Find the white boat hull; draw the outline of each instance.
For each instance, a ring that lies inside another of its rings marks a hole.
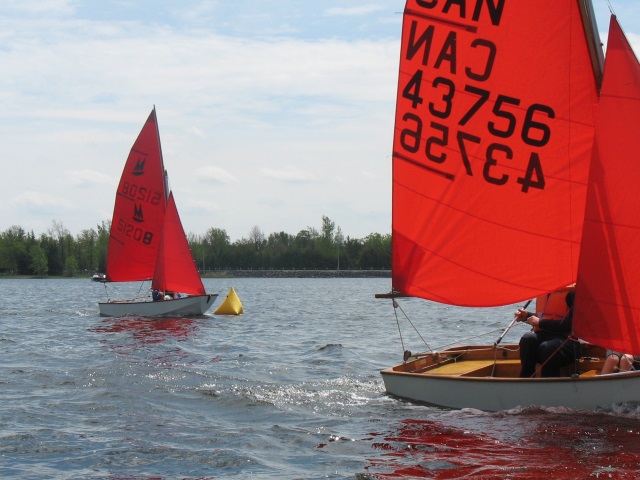
[[[117,317],[130,315],[150,317],[157,316],[190,316],[203,315],[213,304],[218,295],[216,294],[208,294],[206,295],[200,295],[188,296],[177,299],[161,301],[143,301],[139,302],[131,301],[113,301],[98,303],[99,307],[100,315]]]
[[[388,369],[381,371],[387,393],[392,395],[414,401],[422,402],[449,408],[473,408],[486,411],[497,411],[529,406],[568,407],[566,408],[594,410],[599,408],[608,409],[615,403],[640,402],[640,372],[613,374],[586,378],[520,379],[442,377],[430,377],[417,374],[399,374]]]
[[[388,394],[405,399],[450,408],[471,408],[487,411],[497,411],[530,406],[561,407],[592,410],[599,409],[610,409],[614,404],[621,403],[640,402],[640,371],[636,371],[604,375],[597,375],[604,358],[588,358],[578,364],[584,367],[578,374],[555,378],[536,378],[526,379],[518,378],[519,361],[514,359],[512,353],[517,351],[517,346],[513,345],[508,359],[494,354],[498,359],[493,367],[491,358],[468,361],[460,356],[460,351],[445,351],[434,355],[435,361],[429,356],[380,371]],[[465,363],[473,364],[488,363],[475,371],[465,371]],[[454,375],[453,370],[459,370]]]

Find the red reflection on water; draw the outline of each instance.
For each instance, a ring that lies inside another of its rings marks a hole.
[[[95,331],[103,333],[111,333],[130,332],[134,339],[147,343],[159,343],[164,341],[169,338],[179,338],[188,336],[191,332],[197,329],[197,324],[193,319],[168,317],[155,319],[136,317],[122,317],[104,320],[104,325],[95,328]]]
[[[372,434],[382,439],[373,441],[372,447],[382,452],[379,457],[370,460],[369,472],[381,479],[410,478],[451,479],[532,479],[549,478],[570,480],[592,478],[637,479],[640,471],[640,418],[583,412],[556,413],[532,410],[515,414],[483,414],[444,418],[437,421],[427,420],[405,420],[397,431],[383,435]]]
[[[111,474],[106,477],[90,477],[96,480],[164,480],[165,477],[157,477],[139,476],[135,476],[116,474]],[[179,476],[180,480],[214,480],[215,477],[199,477],[195,478],[189,477],[185,477]]]

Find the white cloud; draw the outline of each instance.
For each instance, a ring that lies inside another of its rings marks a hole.
[[[201,181],[205,181],[212,180],[217,183],[224,183],[222,184],[234,183],[238,181],[236,177],[227,171],[222,168],[214,166],[208,165],[196,169],[195,173]]]
[[[362,5],[350,7],[335,7],[327,9],[326,14],[330,16],[359,16],[382,11],[387,9],[381,5],[369,4],[371,5]]]
[[[268,178],[288,183],[304,183],[316,180],[313,174],[295,167],[287,166],[281,169],[261,168],[260,171]]]
[[[171,2],[83,2],[72,0],[9,0],[0,6],[0,63],[8,74],[0,76],[0,157],[3,161],[0,231],[11,225],[21,225],[28,230],[43,223],[42,218],[59,219],[74,233],[110,218],[116,184],[130,149],[153,105],[157,107],[163,154],[185,227],[201,233],[211,226],[226,229],[233,240],[245,234],[258,223],[266,234],[276,231],[296,232],[328,215],[351,237],[389,232],[391,189],[390,169],[401,21],[404,0],[301,2],[297,0],[252,1],[186,0],[178,7]],[[638,6],[627,5],[618,14],[634,47],[639,43]],[[606,26],[602,9],[596,11],[601,28]],[[68,186],[91,185],[91,193]]]
[[[193,134],[199,137],[204,137],[206,136],[204,132],[199,128],[194,126],[191,130]]]
[[[185,203],[185,211],[195,212],[202,213],[215,213],[219,212],[222,208],[220,204],[216,202],[207,201],[199,200],[201,201],[192,200],[188,200]]]
[[[33,211],[36,212],[44,211],[49,212],[55,212],[61,210],[72,210],[75,208],[74,204],[64,197],[55,196],[48,193],[31,191],[26,191],[12,198],[10,202],[11,206],[17,209],[29,212]]]
[[[74,5],[78,1],[70,0],[3,0],[2,5],[0,8],[0,13],[6,13],[51,14],[71,14],[74,10]]]
[[[111,185],[116,183],[112,177],[101,172],[92,170],[75,170],[67,172],[65,176],[65,181],[72,186],[87,186],[89,187],[95,185]]]

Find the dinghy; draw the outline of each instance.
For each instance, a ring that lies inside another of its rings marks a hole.
[[[203,315],[213,304],[217,296],[206,292],[187,241],[173,195],[168,186],[168,179],[164,166],[157,123],[156,112],[154,107],[133,146],[126,162],[117,191],[111,227],[105,282],[127,282],[151,280],[151,291],[146,292],[141,298],[113,299],[98,304],[101,316],[139,315],[144,316],[176,316]]]
[[[591,3],[586,0],[541,0],[534,2],[467,2],[430,2],[407,0],[404,12],[393,152],[392,292],[377,297],[391,298],[395,309],[404,295],[462,307],[491,307],[519,304],[548,295],[576,283],[572,340],[582,343],[582,354],[556,378],[520,377],[519,345],[502,345],[499,340],[489,345],[468,345],[417,354],[405,353],[404,362],[381,372],[387,392],[393,396],[451,408],[475,408],[490,411],[537,405],[586,409],[609,408],[615,403],[640,402],[640,371],[600,375],[608,349],[640,356],[640,223],[636,199],[640,184],[640,135],[640,66],[614,15],[611,19],[606,61],[603,57]],[[537,314],[545,319],[548,314],[538,300]]]

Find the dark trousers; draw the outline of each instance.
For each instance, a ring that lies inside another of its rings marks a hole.
[[[542,364],[541,377],[556,377],[560,376],[560,368],[565,365],[573,362],[579,355],[579,344],[562,336],[546,332],[528,332],[522,336],[519,344],[520,348],[521,369],[520,378],[528,378],[533,376],[535,372],[537,363]]]

